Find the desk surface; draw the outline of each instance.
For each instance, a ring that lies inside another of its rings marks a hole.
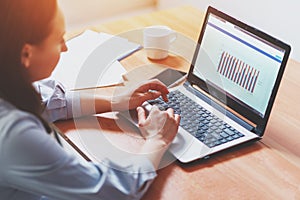
[[[199,160],[189,164],[183,164],[176,162],[158,171],[158,176],[143,199],[170,199],[174,200],[191,199],[300,199],[300,105],[298,101],[300,97],[299,91],[300,85],[299,79],[300,75],[300,63],[294,61],[290,59],[287,66],[264,137],[261,141],[234,148],[216,155],[207,160]],[[195,41],[198,37],[204,14],[200,11],[194,8],[187,6],[153,13],[104,24],[92,28],[97,31],[101,31],[113,34],[121,34],[128,31],[156,24],[164,24],[179,32]],[[155,62],[148,60],[142,50],[121,61],[125,68],[129,71],[145,64],[155,64]],[[172,56],[162,61],[156,63],[163,64],[186,71],[188,68],[188,64],[175,56]],[[116,130],[116,124],[111,120],[104,117],[99,120],[104,128]],[[64,132],[73,127],[72,121],[58,123],[58,125]]]

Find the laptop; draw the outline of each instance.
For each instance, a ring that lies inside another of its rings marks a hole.
[[[215,153],[246,142],[259,140],[263,137],[277,91],[283,75],[290,51],[290,46],[267,34],[236,19],[212,7],[208,7],[191,65],[185,83],[170,90],[169,102],[163,102],[160,98],[149,102],[145,105],[145,109],[151,109],[151,106],[156,105],[161,109],[173,108],[175,112],[182,116],[178,133],[168,150],[180,161],[185,163],[208,156]]]

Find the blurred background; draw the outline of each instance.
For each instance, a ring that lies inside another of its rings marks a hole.
[[[89,27],[90,26],[127,17],[139,15],[163,9],[166,9],[183,5],[191,5],[205,12],[208,5],[210,5],[238,19],[264,31],[284,41],[292,46],[292,52],[290,57],[300,62],[300,23],[298,19],[300,19],[300,1],[296,0],[242,0],[244,1],[238,0],[58,0],[66,18],[67,27],[67,31],[71,31]]]

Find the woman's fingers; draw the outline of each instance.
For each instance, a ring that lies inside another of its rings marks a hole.
[[[180,122],[180,115],[176,114],[175,114],[175,120],[177,124],[178,126]]]
[[[170,115],[168,116],[171,116],[173,119],[174,115],[174,110],[170,108],[168,108],[166,112]]]
[[[138,97],[136,97],[140,99],[138,100],[143,102],[148,100],[152,100],[157,98],[162,95],[161,94],[159,91],[149,91],[145,93],[144,93]]]
[[[154,79],[152,80],[151,80],[143,84],[136,89],[135,92],[146,93],[150,90],[154,90],[160,92],[164,100],[167,99],[167,95],[169,92],[168,88],[161,82],[159,80],[155,79]]]
[[[144,108],[140,107],[137,107],[138,121],[139,126],[141,127],[145,125],[146,119],[146,114]]]
[[[169,91],[167,87],[162,82],[157,79],[153,79],[148,81],[147,82],[142,84],[138,89],[140,91],[156,90],[161,92],[164,93],[169,93]]]

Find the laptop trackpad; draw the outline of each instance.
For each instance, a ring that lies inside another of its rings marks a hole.
[[[197,140],[190,134],[180,127],[177,135],[173,141],[169,149],[170,152],[180,161],[184,163],[190,162],[190,161],[198,159],[210,154],[211,150],[211,149],[199,141]]]

